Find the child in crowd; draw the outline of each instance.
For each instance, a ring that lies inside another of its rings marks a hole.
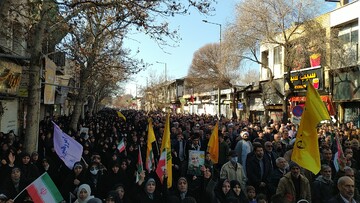
[[[249,201],[249,203],[257,203],[256,196],[256,192],[254,187],[252,186],[247,186],[246,189],[247,196]]]

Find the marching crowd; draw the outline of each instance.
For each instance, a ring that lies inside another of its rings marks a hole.
[[[172,188],[165,187],[170,174],[165,171],[164,176],[159,178],[155,171],[144,170],[138,175],[137,163],[140,150],[142,163],[146,163],[148,117],[152,119],[156,141],[152,144],[155,160],[159,160],[166,115],[162,112],[122,111],[125,118],[119,117],[114,109],[105,109],[94,115],[87,114],[84,119],[80,119],[78,130],[74,131],[69,128],[71,118],[65,116],[50,118],[41,121],[38,143],[38,151],[26,152],[23,148],[23,140],[12,132],[0,134],[1,156],[0,177],[0,202],[34,202],[24,189],[44,172],[48,173],[66,202],[89,203],[93,202],[122,203],[172,202],[223,203],[310,202],[316,203],[329,202],[360,202],[358,170],[360,170],[360,129],[350,122],[340,126],[321,125],[318,129],[318,139],[322,165],[319,174],[314,174],[290,160],[296,137],[297,126],[291,123],[281,123],[270,121],[264,125],[228,119],[223,117],[219,120],[214,116],[174,114],[170,116],[170,127],[172,170]],[[83,146],[82,158],[70,169],[64,164],[54,150],[52,121]],[[219,154],[218,163],[212,163],[207,148],[212,131],[217,121],[219,128],[218,136],[219,142]],[[199,159],[190,155],[190,151],[204,151],[203,163],[193,166],[191,160]],[[126,150],[120,152],[117,148],[121,139],[125,142]],[[335,153],[340,151],[342,145],[343,156],[337,161]],[[80,132],[81,128],[88,128],[88,133]],[[339,137],[340,144],[337,145],[335,136]]]

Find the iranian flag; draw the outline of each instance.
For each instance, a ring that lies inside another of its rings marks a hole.
[[[340,143],[339,138],[336,134],[335,136],[335,140],[337,145],[337,151],[334,156],[334,160],[333,160],[335,168],[337,172],[340,170],[340,165],[342,161],[341,159],[345,157],[344,156],[341,144]]]
[[[51,202],[56,203],[62,202],[63,198],[52,180],[49,175],[46,172],[43,174],[28,186],[27,185],[26,189],[28,193],[31,197],[34,203],[43,203],[47,202],[47,203]]]
[[[143,171],[143,164],[142,159],[140,146],[137,148],[139,149],[138,156],[137,168],[136,177],[136,183],[140,180],[140,176],[139,178],[141,172]]]
[[[122,139],[118,145],[117,148],[119,150],[119,154],[120,153],[125,150],[125,148],[124,139]]]
[[[166,170],[167,162],[167,153],[166,148],[162,151],[157,167],[156,172],[161,181],[162,184],[163,182],[163,177],[165,168]]]

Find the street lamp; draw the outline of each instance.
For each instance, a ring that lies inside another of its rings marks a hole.
[[[220,55],[219,53],[220,57],[220,66],[221,64],[221,39],[222,25],[219,23],[212,22],[205,20],[201,20],[205,23],[211,24],[219,26],[219,39]],[[220,86],[218,83],[218,116],[220,120],[221,112],[221,103],[220,98],[221,100],[221,93]]]
[[[165,68],[164,72],[165,70],[165,81],[167,81],[167,63],[158,61],[156,61],[156,63],[163,64],[164,64]]]

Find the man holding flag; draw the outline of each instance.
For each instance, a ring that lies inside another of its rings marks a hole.
[[[330,117],[326,108],[318,93],[311,83],[309,81],[307,88],[306,100],[298,132],[296,136],[296,141],[295,141],[291,159],[302,167],[316,174],[320,171],[321,166],[320,163],[320,155],[319,148],[317,131],[317,127],[320,122],[324,120],[330,120]]]

